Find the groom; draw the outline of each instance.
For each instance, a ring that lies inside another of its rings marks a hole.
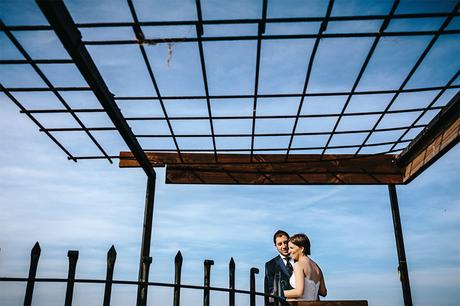
[[[293,259],[289,256],[289,252],[288,245],[289,235],[285,231],[279,230],[274,234],[273,239],[275,247],[279,254],[265,264],[265,294],[274,294],[274,289],[275,275],[280,274],[280,279],[283,286],[283,290],[288,290],[292,289],[289,283],[289,279],[293,272],[293,267],[294,263]],[[271,298],[270,303],[265,306],[273,305]]]

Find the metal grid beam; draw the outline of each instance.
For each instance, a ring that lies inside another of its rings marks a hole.
[[[217,161],[218,158],[216,144],[216,140],[214,134],[214,127],[212,113],[211,108],[211,104],[209,96],[209,89],[206,68],[204,52],[203,45],[203,37],[204,32],[203,28],[202,19],[201,5],[200,0],[196,0],[196,7],[198,19],[198,23],[196,25],[196,31],[198,39],[197,39],[199,51],[200,58],[200,62],[204,87],[206,96],[206,103],[210,126],[212,140],[214,157]]]
[[[155,91],[162,110],[163,114],[168,126],[169,131],[172,137],[176,150],[180,156],[181,152],[175,136],[173,128],[170,121],[168,117],[167,111],[164,104],[160,90],[153,72],[153,70],[142,42],[146,41],[145,40],[143,32],[139,24],[139,21],[133,4],[131,0],[128,0],[128,3],[130,10],[131,15],[134,21],[133,30],[137,39],[139,43],[139,48],[141,52],[143,60],[148,71],[149,76]]]
[[[135,155],[144,171],[149,178],[156,178],[155,172],[151,167],[145,154],[122,115],[104,81],[92,59],[81,40],[81,35],[65,5],[60,1],[54,1],[38,0],[37,3],[53,28],[66,49],[78,68],[112,121],[122,137],[130,149]]]
[[[408,74],[399,88],[400,90],[404,88],[422,63],[427,55],[441,35],[450,23],[454,17],[460,7],[460,2],[457,3],[452,10],[451,14],[447,17],[420,56],[417,61]],[[394,103],[398,97],[400,93],[396,93],[386,107],[384,111],[388,111]],[[373,133],[372,130],[365,139],[362,144],[358,149],[355,154],[356,155],[358,154],[367,142]],[[373,131],[378,126],[383,119],[384,115],[382,114],[375,123],[373,127]]]
[[[433,86],[409,88],[405,85],[440,36],[458,34],[460,30],[446,27],[452,18],[460,16],[458,5],[450,12],[397,14],[396,9],[399,1],[395,1],[388,14],[360,16],[331,16],[333,1],[330,1],[325,16],[285,18],[270,18],[267,14],[268,1],[262,1],[262,17],[253,19],[207,20],[201,16],[201,3],[196,1],[198,18],[194,20],[164,21],[139,21],[133,2],[128,0],[128,5],[134,22],[73,23],[75,30],[131,27],[134,31],[135,39],[122,41],[97,39],[91,42],[86,42],[79,37],[78,43],[103,45],[122,44],[138,44],[157,96],[124,96],[117,94],[108,100],[129,107],[139,101],[145,100],[158,101],[163,113],[158,116],[123,116],[116,105],[119,117],[124,123],[124,128],[130,131],[130,124],[152,121],[166,121],[170,133],[144,132],[132,133],[131,137],[137,142],[143,139],[171,139],[174,143],[174,148],[162,147],[158,145],[138,147],[140,151],[153,150],[161,152],[174,151],[180,155],[184,152],[212,152],[217,159],[222,152],[247,152],[251,155],[257,152],[266,152],[271,150],[287,152],[286,162],[292,152],[300,153],[304,151],[319,150],[323,156],[329,150],[347,150],[355,148],[357,159],[361,150],[366,147],[376,147],[372,151],[376,155],[381,155],[400,152],[411,140],[407,134],[427,126],[426,122],[421,122],[426,113],[441,111],[444,107],[435,104],[450,91],[460,88],[456,81],[459,71],[443,86]],[[320,40],[339,37],[345,39],[355,37],[369,38],[374,36],[374,41],[357,75],[350,91],[338,92],[309,92],[308,85]],[[211,95],[208,83],[204,41],[246,41],[251,40],[257,41],[254,83],[253,94]],[[397,37],[401,38],[421,35],[432,36],[431,43],[422,54],[403,84],[397,89],[356,91],[381,37]],[[161,95],[159,86],[156,82],[153,69],[147,55],[146,45],[153,43],[175,43],[196,42],[205,89],[205,95]],[[315,43],[310,56],[302,92],[284,93],[261,93],[259,76],[260,72],[262,47],[264,40],[314,39]],[[342,119],[363,116],[378,116],[380,121],[386,114],[409,114],[421,113],[411,123],[380,128],[378,122],[370,129],[366,128],[341,130],[338,127]],[[39,123],[39,130],[48,134],[66,153],[69,159],[110,159],[119,157],[103,153],[99,155],[77,156],[71,155],[71,151],[57,140],[51,133],[83,132],[87,133],[119,130],[110,126],[48,127],[44,124]],[[302,105],[310,97],[333,97],[346,96],[346,102],[340,112],[321,113],[301,114]],[[301,98],[296,114],[288,115],[275,114],[263,115],[258,113],[258,104],[262,99],[289,98]],[[389,31],[385,30],[391,20],[410,20],[416,18],[446,18],[445,23],[437,30]],[[217,115],[212,113],[214,99],[252,99],[252,113],[248,115]],[[325,32],[327,22],[362,21],[379,21],[383,22],[377,32],[354,33]],[[166,112],[165,101],[176,100],[206,102],[207,115],[193,116],[171,116]],[[195,38],[149,38],[142,32],[147,27],[161,27],[164,26],[194,26],[198,32]],[[386,94],[394,95],[392,100],[383,111],[347,111],[352,97],[366,95],[369,99]],[[320,30],[313,34],[266,35],[265,24],[290,24],[299,23],[321,23]],[[258,25],[257,35],[210,36],[203,36],[203,25]],[[426,103],[428,106],[390,110],[392,104],[400,94],[431,92],[438,91],[434,99]],[[10,87],[0,88],[9,98],[15,93],[53,92],[51,93],[93,91],[93,86]],[[22,107],[20,111],[30,117],[39,114],[70,114],[80,120],[78,116],[88,113],[105,113],[106,109],[90,108],[63,108],[29,109]],[[34,66],[51,64],[74,64],[73,59],[58,58],[54,59],[32,58],[30,56],[25,59],[1,59],[0,65],[29,65]],[[172,121],[198,122],[200,120],[210,121],[211,134],[187,132],[174,133]],[[256,132],[256,125],[261,122],[267,125],[270,119],[294,119],[295,123],[291,132]],[[296,131],[299,120],[309,118],[322,118],[330,120],[336,119],[332,130]],[[246,120],[251,122],[251,132],[216,132],[214,126],[223,121],[231,121]],[[307,145],[291,147],[295,136],[324,136],[327,140],[324,145]],[[51,25],[13,26],[0,24],[0,29],[6,33],[13,31],[47,31],[55,29]],[[367,134],[366,139],[361,143],[331,145],[334,135],[352,135],[355,134]],[[186,147],[180,148],[177,141],[181,139],[193,139],[195,144],[205,138],[212,138],[212,148],[200,149]],[[250,138],[250,147],[234,146],[220,149],[216,147],[216,139],[226,140],[231,138],[245,140]],[[278,139],[289,137],[289,144],[285,146],[276,145],[256,148],[255,144],[257,137]],[[367,143],[374,133],[384,134],[398,131],[403,132],[393,139]],[[24,49],[18,41],[14,45],[19,49]],[[16,99],[14,103],[21,103]],[[384,145],[389,147],[380,149]]]
[[[389,14],[380,27],[379,31],[379,35],[375,38],[371,47],[362,66],[354,83],[350,93],[347,97],[347,99],[335,124],[323,150],[321,155],[324,155],[330,143],[345,112],[365,71],[374,52],[380,40],[381,36],[384,32],[388,26],[399,4],[399,0],[395,0]]]
[[[139,22],[139,26],[194,26],[199,22],[196,20],[182,20],[180,21],[143,21]],[[387,15],[356,15],[352,16],[332,16],[328,19],[331,21],[362,21],[383,20],[387,18]],[[311,22],[322,22],[324,17],[319,16],[317,17],[299,17],[277,18],[267,18],[265,23],[288,23]],[[441,12],[437,12],[433,13],[415,13],[395,14],[392,19],[409,19],[432,18],[437,18],[448,17],[451,13]],[[220,25],[243,24],[259,24],[260,19],[216,19],[214,20],[203,20],[203,25]],[[130,27],[134,26],[134,22],[97,22],[95,23],[76,23],[77,28],[85,28]],[[48,25],[14,25],[5,27],[12,31],[43,31],[52,30],[52,27]],[[460,16],[459,11],[454,16]]]
[[[111,164],[113,162],[106,152],[99,143],[89,131],[78,116],[74,113],[69,105],[63,97],[46,76],[39,67],[36,62],[33,61],[31,57],[28,53],[19,42],[10,30],[5,29],[4,31],[9,39],[26,60],[32,67],[49,89],[56,97],[69,113],[78,124],[85,132],[101,153],[106,157]],[[4,28],[4,23],[0,19],[0,26]]]

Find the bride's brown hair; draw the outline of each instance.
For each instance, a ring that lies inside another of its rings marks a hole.
[[[310,255],[310,243],[309,239],[306,234],[300,233],[301,234],[296,234],[292,236],[288,241],[299,247],[303,247],[304,249],[303,251],[304,255]]]

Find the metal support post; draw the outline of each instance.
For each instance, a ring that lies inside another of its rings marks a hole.
[[[210,284],[210,280],[211,266],[215,264],[213,260],[205,260],[204,263],[204,281],[203,300],[203,306],[209,306],[210,304],[210,288],[209,290]]]
[[[38,5],[75,64],[97,98],[125,142],[141,166],[148,177],[144,217],[144,221],[140,259],[139,276],[139,281],[144,283],[138,287],[137,305],[146,305],[147,289],[145,282],[148,282],[149,258],[152,226],[155,183],[156,174],[143,150],[114,100],[114,96],[109,90],[97,67],[91,57],[82,40],[82,36],[78,28],[62,0],[36,0]]]
[[[394,230],[399,262],[398,270],[400,274],[400,278],[402,285],[404,304],[406,306],[412,306],[412,302],[408,271],[407,266],[404,244],[401,224],[398,203],[396,190],[395,185],[388,185],[393,220]]]
[[[141,282],[148,282],[148,273],[149,269],[147,268],[145,263],[146,259],[150,258],[150,249],[151,239],[152,225],[154,205],[155,183],[155,177],[147,176],[147,185],[145,205],[144,212],[144,221],[143,228],[141,249],[140,258],[139,273],[138,280]],[[142,306],[146,305],[147,299],[147,290],[148,286],[139,284],[138,286],[137,299],[137,306]]]
[[[255,306],[256,304],[256,289],[255,278],[255,274],[257,274],[259,273],[259,269],[253,267],[253,268],[250,269],[250,306]]]

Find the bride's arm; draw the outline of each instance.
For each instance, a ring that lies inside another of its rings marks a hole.
[[[296,288],[289,290],[284,291],[285,297],[288,298],[295,298],[300,297],[303,295],[304,289],[304,276],[303,265],[298,262],[295,266],[294,269],[295,280]]]
[[[321,270],[318,265],[318,267],[320,274],[320,283],[319,290],[318,294],[323,297],[325,297],[327,295],[327,291],[324,279],[323,274]]]

